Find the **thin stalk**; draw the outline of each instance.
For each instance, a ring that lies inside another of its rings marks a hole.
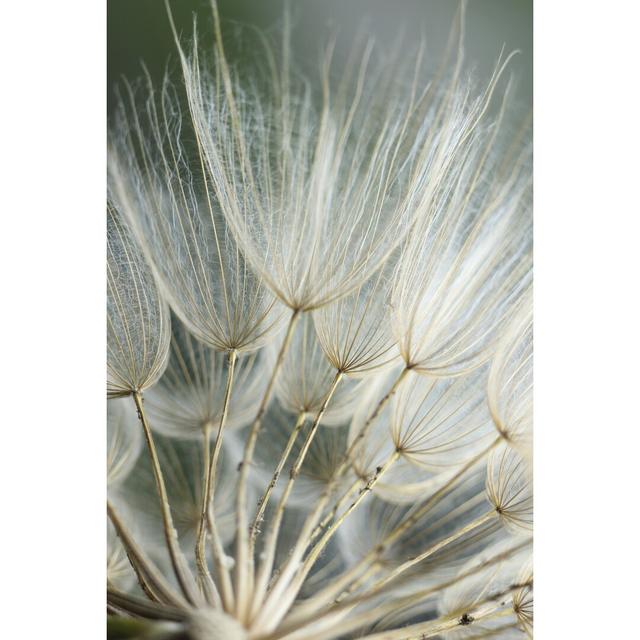
[[[250,539],[251,550],[253,550],[257,536],[259,533],[259,526],[263,518],[268,502],[296,440],[306,420],[306,412],[299,412],[294,428],[291,433],[275,469],[272,477],[266,490],[258,502],[258,509],[250,530],[251,534]]]
[[[388,614],[420,602],[474,575],[487,568],[507,559],[531,543],[529,538],[512,547],[447,580],[410,594],[401,598],[393,599],[372,609],[366,610],[356,615],[350,615],[348,620],[340,620],[323,631],[328,634],[346,634],[358,628],[372,623]],[[276,632],[263,640],[295,639],[299,634],[291,635],[300,629],[302,634],[307,627],[314,627],[322,618],[343,612],[347,613],[353,608],[376,597],[381,593],[381,589],[375,589],[341,601],[326,609],[306,618],[293,621],[294,616],[285,620],[285,624],[280,626]]]
[[[372,413],[356,435],[354,439],[342,458],[330,481],[325,488],[313,511],[309,514],[304,523],[295,545],[278,579],[274,585],[259,615],[254,622],[256,626],[261,624],[269,631],[273,630],[279,622],[272,614],[272,608],[278,607],[282,612],[281,598],[290,583],[302,557],[314,538],[311,537],[324,509],[328,502],[339,480],[349,468],[351,457],[366,435],[377,417],[396,392],[411,369],[405,367],[387,393],[380,401]],[[294,598],[288,601],[287,607],[295,598],[295,594],[288,594]]]
[[[316,527],[313,531],[309,538],[309,544],[313,543],[316,539],[334,519],[342,506],[360,486],[365,479],[361,477],[357,477],[349,487],[335,503],[331,509]]]
[[[254,595],[252,615],[256,615],[259,607],[266,593],[270,574],[273,567],[279,531],[285,508],[296,479],[299,474],[306,455],[325,412],[344,374],[338,370],[333,380],[330,388],[314,420],[296,460],[290,472],[287,484],[278,504],[270,526],[264,551],[264,557],[257,576]]]
[[[160,605],[150,602],[129,594],[124,593],[112,587],[107,587],[107,601],[109,605],[133,615],[149,619],[181,621],[186,617],[181,609],[164,604]]]
[[[482,459],[500,442],[502,438],[497,438],[494,442],[464,465],[441,487],[425,501],[423,505],[391,531],[385,538],[355,565],[332,584],[323,589],[298,608],[296,613],[300,615],[307,615],[327,606],[371,565],[381,557],[386,548],[396,540],[421,518],[426,515],[450,488],[466,473]]]
[[[490,510],[456,531],[452,534],[432,546],[423,552],[399,565],[383,578],[374,583],[371,588],[373,590],[381,588],[399,576],[412,567],[428,558],[440,550],[459,539],[468,533],[488,522],[498,515],[494,508]]]
[[[198,572],[198,580],[206,600],[212,605],[217,607],[221,605],[221,601],[219,593],[207,567],[206,556],[199,557],[198,546],[196,542],[196,561]],[[210,461],[210,441],[211,423],[207,422],[204,426],[203,431],[203,477],[202,481],[203,507],[207,504],[205,497],[207,489]],[[197,541],[199,540],[200,532],[203,528],[201,522],[198,528]]]
[[[288,327],[260,405],[250,429],[244,451],[243,458],[239,466],[239,476],[236,507],[236,554],[235,575],[236,605],[237,611],[245,611],[247,599],[248,584],[253,578],[252,557],[250,560],[246,501],[248,475],[263,417],[270,401],[276,379],[291,341],[296,324],[300,316],[301,310],[294,310],[289,321]]]
[[[222,445],[224,429],[228,413],[229,402],[233,385],[235,368],[237,357],[237,350],[230,350],[228,358],[228,366],[226,387],[217,434],[212,455],[209,455],[210,450],[209,435],[210,425],[206,424],[204,445],[205,455],[205,474],[202,511],[197,535],[196,550],[196,560],[200,579],[204,589],[206,598],[210,604],[216,604],[219,599],[219,594],[210,573],[206,559],[205,542],[205,535],[209,519],[209,515],[215,490],[215,479],[218,461]],[[229,596],[231,589],[229,573],[222,559],[217,552],[219,546],[214,543],[214,561],[221,580],[224,593],[225,606],[229,604]],[[214,517],[210,519],[214,521],[212,535],[218,535]]]
[[[336,481],[343,476],[348,467],[354,452],[359,445],[366,436],[370,428],[373,423],[390,400],[398,390],[403,381],[407,376],[411,368],[405,367],[400,374],[388,392],[379,402],[377,406],[356,435],[345,455],[343,462],[339,466],[335,475]],[[333,519],[343,504],[349,497],[361,484],[363,478],[357,478],[349,488],[334,505],[331,509],[317,526],[309,537],[309,545],[313,542],[322,531]]]
[[[127,557],[136,577],[136,578],[141,589],[150,601],[156,603],[162,603],[162,599],[160,595],[159,596],[147,580],[143,571],[135,559],[128,553],[126,553]],[[115,587],[114,586],[107,576],[107,588]]]
[[[235,605],[235,600],[227,557],[214,518],[210,512],[207,517],[207,526],[211,533],[211,538],[213,557],[216,568],[221,585],[221,595],[224,609],[229,612],[232,611]]]
[[[377,483],[400,457],[400,451],[394,451],[384,463],[376,469],[375,473],[368,479],[360,490],[356,498],[342,514],[331,525],[325,532],[320,540],[311,550],[305,560],[299,574],[296,577],[293,588],[299,590],[316,561],[319,556],[335,533],[351,513],[355,510]]]
[[[352,455],[368,433],[371,426],[384,408],[398,390],[400,386],[410,372],[410,368],[405,367],[401,372],[385,396],[379,401],[377,406],[357,433],[344,456],[336,474],[336,482],[344,473],[347,469],[351,460]]]
[[[460,620],[460,618],[452,618],[438,624],[432,623],[430,626],[425,623],[411,627],[411,635],[406,636],[402,636],[402,640],[425,640],[438,637],[450,630],[455,629],[463,624]],[[506,624],[500,625],[487,630],[480,629],[477,634],[468,637],[471,639],[487,638],[491,637],[496,638],[501,636],[502,632],[518,628],[518,622],[507,622]],[[485,621],[490,619],[495,620],[511,615],[511,611],[498,605],[494,605],[488,610],[482,612],[474,617],[474,622],[481,621]],[[388,640],[393,640],[401,637],[397,635]],[[372,640],[376,636],[364,636]],[[378,636],[377,640],[381,640],[382,636]]]
[[[153,438],[144,410],[141,392],[135,391],[133,395],[139,418],[143,428],[153,469],[155,481],[161,508],[166,543],[175,575],[182,592],[189,603],[194,604],[200,599],[194,589],[193,578],[183,554],[179,546],[177,534],[174,525],[165,484]]]
[[[524,583],[513,584],[497,593],[493,593],[480,601],[471,603],[467,610],[461,609],[437,619],[418,623],[389,631],[375,633],[363,636],[359,640],[421,640],[434,637],[458,627],[468,627],[479,621],[499,618],[514,614],[512,607],[506,606],[501,600],[515,590],[528,586],[532,583],[528,581]],[[309,639],[318,640],[315,636],[308,636]],[[512,623],[508,623],[507,627],[511,627]]]
[[[504,560],[531,544],[531,538],[527,539],[499,554],[461,573],[450,579],[394,601],[392,607],[389,603],[389,613],[396,609],[420,602],[427,597],[438,593],[478,573],[483,570]],[[364,602],[369,601],[382,593],[386,584],[379,580],[378,586],[372,587],[365,592],[341,601],[327,611],[333,612],[342,610],[344,608],[354,607]],[[377,609],[378,617],[380,617],[380,612],[387,613],[385,609]],[[372,615],[375,611],[367,611],[360,615]]]
[[[109,500],[107,502],[107,513],[126,552],[128,558],[137,577],[141,587],[151,600],[170,605],[181,606],[186,606],[187,602],[170,586],[157,568],[135,541],[130,533],[118,515],[116,510]]]

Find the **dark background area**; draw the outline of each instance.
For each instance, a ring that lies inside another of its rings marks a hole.
[[[441,54],[452,24],[458,4],[455,0],[292,0],[291,5],[294,26],[292,41],[294,54],[299,61],[314,60],[328,31],[337,29],[341,38],[348,42],[363,25],[381,42],[391,42],[402,32],[408,44],[425,33],[428,53],[435,66]],[[530,109],[532,101],[532,0],[470,0],[467,12],[465,45],[467,68],[473,69],[480,83],[490,74],[503,45],[507,53],[517,48],[521,52],[510,65],[510,71],[517,81],[515,98],[520,114]],[[122,75],[132,80],[141,75],[141,61],[146,64],[154,78],[160,77],[168,61],[176,67],[176,55],[163,0],[108,0],[107,11],[108,108],[114,105],[114,87]],[[284,0],[218,0],[219,11],[225,23],[233,22],[272,30],[282,21]],[[191,35],[193,15],[197,15],[200,43],[206,48],[212,40],[211,8],[208,0],[173,0],[171,7],[179,31],[188,39]],[[227,46],[227,55],[236,62],[233,47]],[[408,46],[407,55],[414,49]]]

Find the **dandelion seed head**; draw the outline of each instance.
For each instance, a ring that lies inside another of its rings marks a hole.
[[[368,38],[357,41],[341,65],[332,42],[322,50],[318,75],[299,70],[289,42],[292,29],[286,12],[279,45],[257,32],[246,68],[236,68],[227,61],[217,7],[213,1],[214,37],[210,53],[194,31],[190,45],[181,38],[170,14],[182,79],[125,83],[110,129],[108,177],[109,397],[132,395],[109,403],[108,602],[110,612],[161,621],[191,640],[242,639],[331,640],[355,637],[371,640],[434,637],[522,637],[532,630],[531,532],[533,511],[530,459],[531,407],[531,150],[516,137],[504,147],[509,88],[502,78],[510,57],[501,55],[487,85],[477,90],[463,72],[464,2],[440,68],[427,83],[424,43],[411,56],[401,39],[392,55]]]

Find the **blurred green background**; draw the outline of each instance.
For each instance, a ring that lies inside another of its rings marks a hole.
[[[295,29],[292,38],[295,56],[300,60],[314,60],[329,29],[338,29],[340,36],[348,41],[364,23],[377,40],[391,43],[402,30],[408,44],[422,33],[426,35],[427,51],[435,66],[444,47],[458,4],[455,0],[290,0]],[[467,13],[465,46],[467,68],[473,69],[480,82],[490,73],[503,45],[507,52],[517,48],[521,52],[509,67],[516,81],[514,118],[530,110],[532,101],[532,0],[470,0]],[[108,109],[114,106],[114,86],[122,75],[132,79],[140,76],[142,60],[147,65],[153,77],[160,77],[168,60],[176,67],[176,55],[163,0],[108,0],[107,11]],[[267,29],[276,27],[282,19],[284,0],[217,0],[222,19]],[[191,35],[193,14],[197,16],[200,39],[205,47],[211,40],[211,11],[209,0],[172,0],[171,6],[178,29],[187,37]],[[234,51],[228,49],[228,56],[233,59]]]

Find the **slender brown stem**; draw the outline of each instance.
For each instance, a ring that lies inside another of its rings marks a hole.
[[[249,533],[247,523],[247,516],[246,497],[248,476],[257,439],[265,412],[269,404],[276,380],[292,338],[296,324],[301,314],[301,310],[294,310],[290,318],[286,333],[261,402],[253,422],[246,442],[242,461],[239,466],[239,474],[236,509],[236,558],[235,571],[236,611],[241,612],[246,610],[247,602],[248,582],[253,579],[253,560],[249,553]]]
[[[337,480],[342,477],[347,469],[355,450],[363,440],[372,424],[398,389],[410,370],[405,368],[401,373],[385,396],[381,399],[373,412],[358,432],[346,453],[334,476]],[[313,542],[329,523],[333,520],[345,501],[349,499],[350,495],[360,487],[363,482],[363,478],[357,478],[353,483],[334,504],[332,508],[316,527],[309,537],[309,545]],[[375,476],[373,482],[376,483],[380,478]]]
[[[124,593],[112,587],[108,587],[107,592],[107,600],[108,604],[120,610],[123,610],[133,615],[151,619],[176,621],[180,621],[185,618],[185,614],[179,608],[166,605],[167,604],[160,605],[146,601],[135,596]]]
[[[272,614],[272,607],[281,611],[285,608],[281,606],[281,597],[289,585],[304,553],[313,539],[311,537],[318,522],[341,477],[345,474],[349,467],[353,453],[361,443],[377,417],[396,392],[411,369],[405,367],[387,393],[380,401],[372,413],[356,435],[350,446],[342,457],[330,481],[325,488],[318,502],[306,519],[292,551],[258,616],[254,621],[255,626],[263,625],[271,632],[279,622]]]
[[[107,513],[122,543],[128,558],[143,590],[151,600],[171,605],[186,606],[187,602],[171,588],[158,569],[139,546],[119,516],[111,501],[107,501]]]
[[[367,569],[371,564],[377,560],[388,547],[420,519],[429,512],[461,477],[465,474],[481,460],[500,442],[502,438],[497,438],[494,442],[466,463],[441,487],[433,494],[410,516],[404,520],[387,535],[382,542],[377,545],[357,563],[334,582],[320,591],[297,609],[296,615],[306,615],[324,607],[331,603],[337,595],[343,591]],[[283,603],[289,601],[290,596],[286,600],[282,598]]]
[[[237,352],[233,350],[229,352],[228,361],[227,381],[221,414],[216,439],[214,445],[213,454],[209,457],[209,434],[210,424],[205,429],[205,456],[206,476],[204,484],[202,511],[197,535],[196,550],[196,560],[200,579],[205,591],[205,595],[210,604],[218,604],[220,597],[207,565],[205,546],[205,535],[208,524],[212,524],[212,536],[218,536],[217,529],[215,522],[215,515],[209,519],[209,515],[215,491],[215,479],[218,461],[223,441],[223,433],[228,413],[228,408],[232,389],[237,358]],[[219,552],[220,545],[214,544],[213,549],[214,560],[222,585],[225,608],[230,606],[231,590],[231,584],[228,570]]]
[[[198,544],[199,538],[204,529],[200,522],[198,528],[196,547],[196,563],[198,571],[198,581],[208,602],[214,606],[220,606],[221,602],[220,596],[214,581],[210,574],[203,550],[202,554],[199,553]],[[202,484],[203,508],[207,504],[206,497],[210,463],[210,441],[211,423],[207,422],[204,426],[203,431],[203,475]]]
[[[443,548],[454,542],[470,532],[478,528],[498,515],[494,508],[472,521],[446,538],[433,545],[426,550],[395,568],[385,576],[372,585],[371,590],[378,589],[392,581],[412,567],[421,562],[427,559]]]
[[[274,562],[278,535],[285,508],[297,477],[300,472],[304,460],[326,410],[344,374],[337,371],[330,388],[313,422],[289,475],[289,479],[277,506],[269,531],[265,545],[264,556],[257,578],[257,585],[254,593],[253,608],[252,614],[255,615],[267,589],[269,577]]]
[[[335,637],[337,633],[344,634],[371,623],[385,615],[412,605],[486,568],[503,560],[518,550],[529,544],[528,540],[449,580],[402,598],[393,599],[372,610],[366,610],[345,620],[338,618],[332,623],[319,630],[313,617],[297,624],[288,624],[274,633],[264,637],[263,640],[329,640]],[[491,593],[485,597],[438,619],[405,627],[389,630],[381,634],[376,633],[365,637],[371,640],[387,640],[387,638],[401,640],[415,640],[433,637],[439,633],[483,619],[508,615],[514,613],[511,607],[505,608],[504,597],[511,592],[528,585],[530,581],[514,584],[497,592]],[[324,612],[320,615],[329,617],[353,607],[362,602],[380,594],[381,589],[367,591],[367,596],[343,602]]]
[[[405,608],[418,603],[482,571],[507,559],[530,544],[532,539],[528,538],[449,579],[421,590],[415,591],[404,597],[393,598],[383,604],[372,609],[366,608],[360,613],[356,615],[349,615],[348,620],[339,619],[325,630],[333,635],[338,632],[345,634],[363,626],[370,624],[388,614]],[[347,612],[357,606],[379,596],[381,589],[369,589],[365,592],[333,604],[330,608],[315,612],[312,616],[299,617],[296,610],[275,632],[263,640],[277,640],[288,637],[294,632],[306,627],[313,628],[317,620],[343,612]]]
[[[179,544],[176,530],[174,526],[164,479],[152,434],[144,410],[141,392],[134,392],[133,396],[140,421],[142,425],[151,461],[160,503],[166,542],[175,576],[186,599],[192,604],[196,604],[200,599],[194,587],[193,576],[190,571]]]
[[[384,463],[376,469],[375,473],[366,481],[360,489],[356,498],[342,514],[331,525],[325,532],[320,540],[311,550],[305,560],[298,576],[296,577],[295,584],[296,592],[300,588],[319,556],[335,533],[351,513],[358,507],[368,494],[398,459],[400,455],[399,451],[394,451]],[[364,483],[361,479],[359,483]]]
[[[278,462],[268,486],[264,493],[258,502],[258,509],[250,529],[251,533],[250,540],[251,550],[253,550],[257,536],[259,533],[259,526],[262,520],[271,495],[277,483],[283,468],[288,458],[298,436],[305,422],[306,416],[306,412],[300,412],[297,419],[294,427]]]
[[[340,509],[343,505],[361,485],[364,481],[362,477],[358,476],[338,500],[334,502],[334,505],[313,531],[309,539],[310,543],[313,543],[316,539],[334,519]]]
[[[319,514],[323,510],[340,478],[342,478],[349,467],[354,453],[366,436],[375,421],[387,404],[395,394],[411,369],[404,368],[387,393],[379,402],[355,436],[349,447],[343,456],[328,486],[323,493],[315,511]],[[361,481],[359,478],[336,503],[332,509],[316,527],[309,537],[309,542],[313,541],[333,518],[340,507],[343,500],[347,499],[351,492],[357,489]]]
[[[509,585],[506,589],[493,593],[479,601],[470,604],[470,610],[460,609],[440,618],[388,631],[361,636],[361,640],[421,640],[434,637],[460,626],[468,626],[482,620],[492,619],[512,615],[513,611],[512,606],[506,606],[501,600],[513,591],[531,585],[530,581],[522,583]],[[320,636],[310,635],[306,637],[313,640],[320,640]],[[511,628],[513,623],[508,623],[504,628]]]

